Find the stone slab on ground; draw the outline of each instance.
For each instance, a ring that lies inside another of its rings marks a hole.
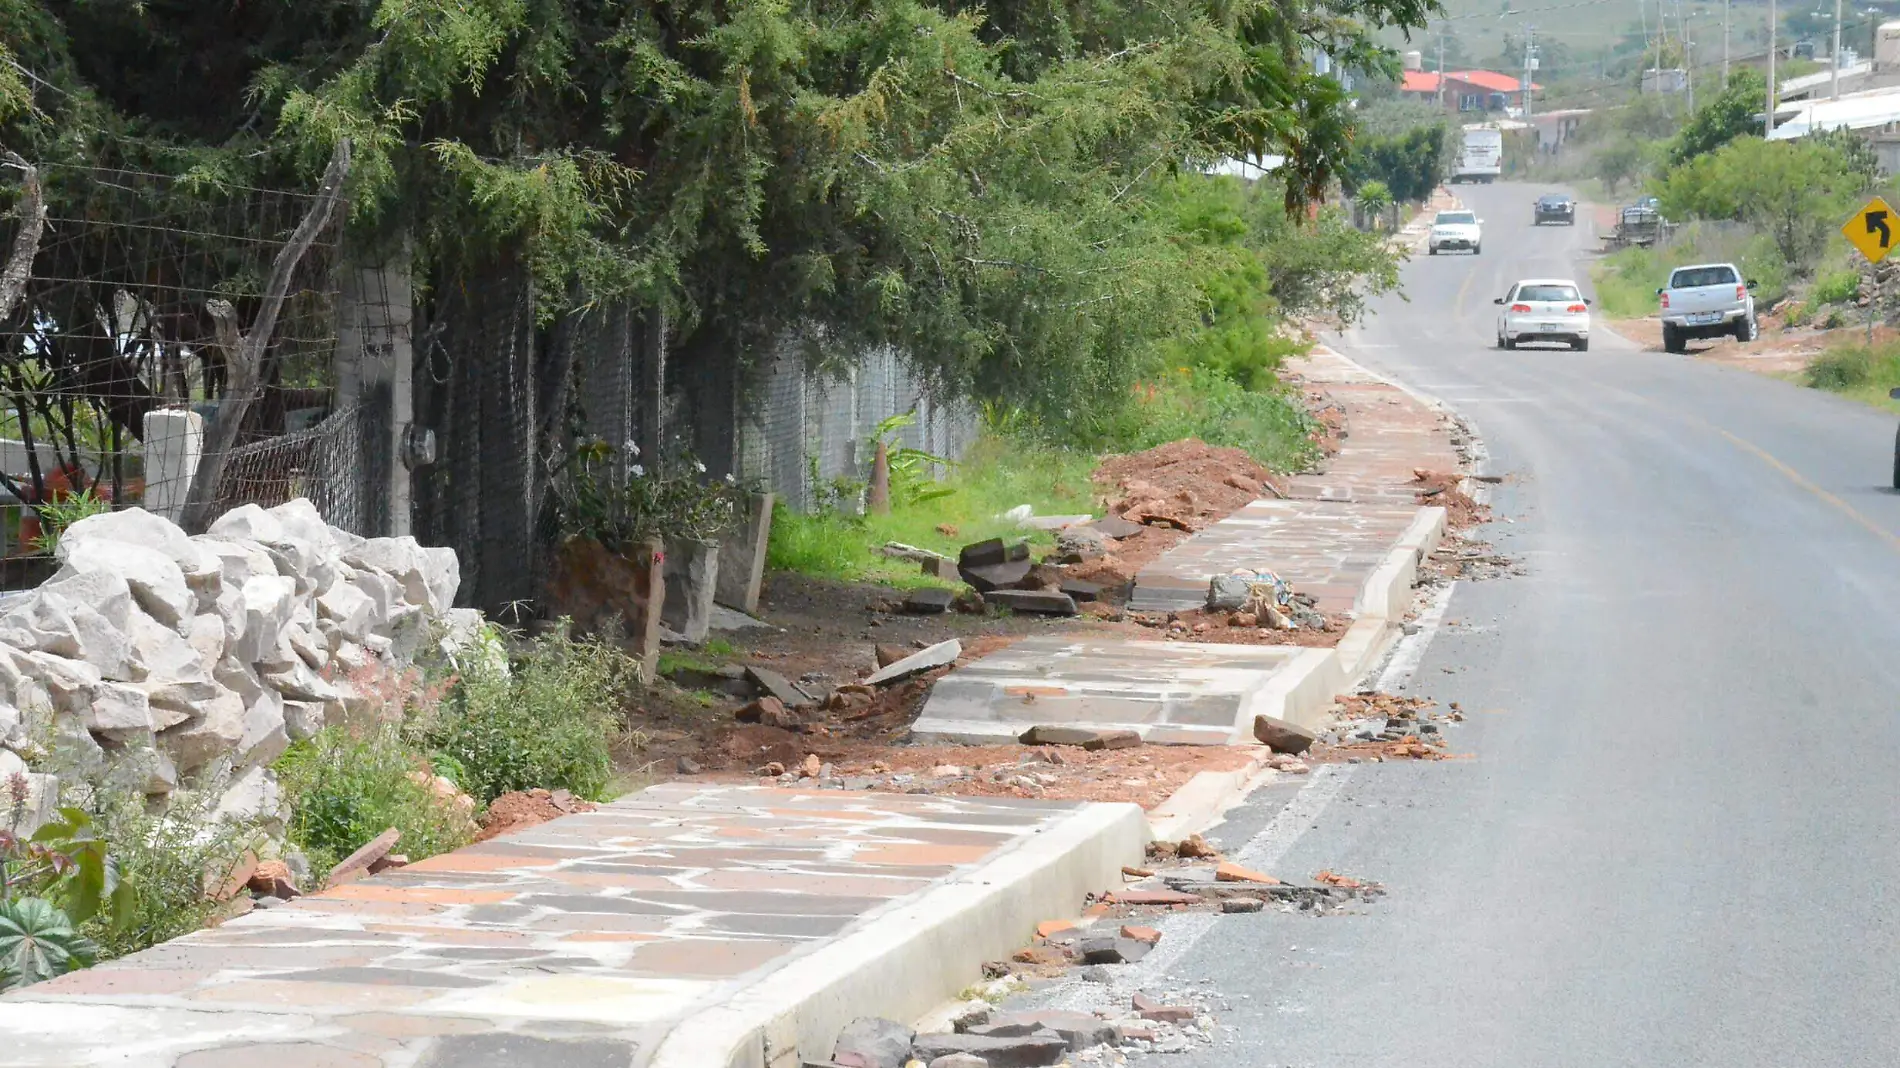
[[[1310,500],[1258,500],[1189,538],[1138,572],[1129,608],[1138,611],[1176,611],[1201,607],[1205,602],[1210,578],[1241,568],[1273,570],[1300,592],[1312,595],[1323,613],[1344,614],[1354,611],[1361,588],[1419,513],[1418,506],[1378,507]]]
[[[912,733],[928,740],[987,742],[1012,741],[1032,726],[1059,725],[1133,729],[1147,742],[1161,744],[1226,744],[1251,735],[1254,701],[1274,676],[1305,656],[1329,653],[1291,646],[1258,646],[1124,640],[1097,637],[1048,635],[1028,638],[952,673],[936,682]]]
[[[1259,499],[1184,541],[1140,571],[1128,606],[1135,611],[1173,611],[1204,606],[1210,579],[1240,569],[1272,569],[1329,614],[1355,617],[1335,649],[1047,637],[1028,639],[951,673],[937,682],[912,732],[922,739],[997,743],[1041,724],[1133,729],[1151,744],[1243,744],[1252,742],[1255,713],[1301,722],[1316,715],[1382,655],[1409,598],[1416,560],[1432,548],[1443,529],[1443,511],[1415,503],[1414,469],[1457,471],[1460,463],[1451,422],[1430,404],[1323,347],[1293,369],[1307,388],[1325,395],[1345,411],[1345,436],[1323,473],[1291,479],[1290,499]]]
[[[959,879],[1090,808],[1072,803],[674,783],[653,787],[617,802],[245,916],[141,953],[0,998],[0,1032],[10,1036],[0,1062],[22,1068],[106,1065],[159,1068],[297,1064],[373,1068],[419,1065],[639,1066],[682,1019],[718,1006],[890,911]]]
[[[1408,506],[1415,503],[1414,470],[1423,469],[1446,473],[1458,470],[1461,462],[1444,415],[1405,390],[1330,349],[1317,345],[1309,354],[1286,361],[1286,373],[1297,382],[1342,407],[1349,432],[1336,455],[1325,460],[1321,473],[1299,475],[1290,480],[1287,493],[1292,497],[1350,501],[1378,506]]]

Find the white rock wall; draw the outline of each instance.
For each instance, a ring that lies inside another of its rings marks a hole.
[[[103,514],[77,521],[61,538],[56,552],[63,566],[52,579],[0,606],[0,825],[38,826],[59,802],[56,777],[28,769],[47,760],[46,738],[89,773],[109,769],[117,782],[152,795],[167,795],[182,782],[207,774],[227,784],[219,811],[232,816],[274,818],[281,806],[268,766],[291,742],[369,712],[351,677],[407,663],[439,622],[457,633],[479,626],[479,614],[451,608],[460,577],[453,549],[423,547],[410,537],[365,539],[325,524],[310,501],[299,499],[269,510],[250,504],[227,513],[200,537],[140,508]]]

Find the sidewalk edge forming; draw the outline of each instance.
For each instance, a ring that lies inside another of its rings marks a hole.
[[[1424,507],[1362,586],[1357,602],[1361,614],[1333,649],[1313,650],[1321,656],[1300,656],[1274,676],[1244,704],[1235,725],[1234,744],[1244,744],[1252,739],[1253,715],[1264,713],[1312,730],[1323,725],[1337,693],[1354,683],[1382,659],[1399,633],[1422,562],[1441,544],[1449,521],[1444,507]]]
[[[1021,839],[975,869],[952,878],[747,987],[726,1002],[685,1019],[657,1046],[648,1068],[798,1068],[802,1058],[827,1060],[837,1033],[853,1019],[871,1014],[905,1021],[918,1018],[981,977],[981,965],[1017,950],[1041,920],[1073,916],[1087,895],[1120,885],[1122,867],[1141,860],[1150,832],[1145,814],[1133,804],[1089,804],[1044,830]]]
[[[1256,747],[1245,766],[1230,771],[1200,772],[1193,776],[1148,815],[1151,839],[1158,841],[1176,841],[1206,830],[1221,820],[1227,811],[1241,804],[1253,789],[1277,774],[1266,767],[1271,753],[1263,747]]]

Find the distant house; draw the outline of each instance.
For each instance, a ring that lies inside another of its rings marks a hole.
[[[1401,97],[1440,103],[1449,111],[1464,113],[1516,110],[1523,108],[1525,94],[1522,80],[1512,75],[1482,70],[1467,70],[1439,73],[1420,71],[1406,71],[1400,87]],[[1542,87],[1532,82],[1531,89],[1533,93]]]

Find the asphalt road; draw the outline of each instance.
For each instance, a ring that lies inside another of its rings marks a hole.
[[[1410,688],[1473,713],[1451,741],[1470,761],[1359,766],[1272,868],[1299,877],[1328,867],[1386,883],[1391,895],[1359,915],[1317,919],[1278,914],[1226,917],[1171,970],[1232,996],[1237,1043],[1169,1060],[1184,1066],[1352,1065],[1402,1068],[1873,1065],[1900,1064],[1900,698],[1900,498],[1889,489],[1895,419],[1819,392],[1598,336],[1589,352],[1494,349],[1494,298],[1520,276],[1574,276],[1586,285],[1590,227],[1534,229],[1528,222],[1538,186],[1462,187],[1486,225],[1482,256],[1417,257],[1403,272],[1410,301],[1384,300],[1371,321],[1338,342],[1352,356],[1456,407],[1487,442],[1493,471],[1514,476],[1494,498],[1500,518],[1482,535],[1527,564],[1527,576],[1459,584]]]

